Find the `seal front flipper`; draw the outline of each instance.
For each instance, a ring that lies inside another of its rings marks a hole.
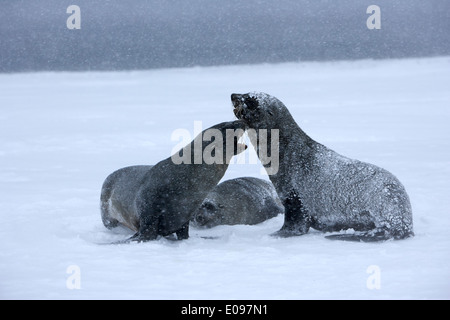
[[[136,232],[133,236],[124,241],[123,243],[138,242],[144,242],[152,240],[156,240],[157,236],[153,237],[154,236],[145,235],[139,232]]]
[[[138,232],[128,239],[129,242],[133,241],[134,242],[144,242],[152,240],[156,240],[158,236],[158,227],[159,219],[144,218]]]
[[[177,239],[180,240],[184,240],[189,238],[189,220],[182,228],[176,231]]]
[[[299,236],[307,233],[311,225],[311,218],[303,204],[296,190],[292,189],[289,193],[287,198],[283,202],[285,209],[285,218],[283,227],[278,231],[272,234],[272,236],[279,237],[284,237]]]
[[[134,235],[129,238],[128,238],[121,240],[111,242],[101,243],[97,243],[100,245],[111,245],[128,244],[132,242],[133,241],[140,242],[143,240],[139,240],[139,233],[135,233]]]

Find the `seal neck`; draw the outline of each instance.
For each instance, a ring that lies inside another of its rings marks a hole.
[[[291,120],[293,121],[283,125],[279,130],[280,144],[287,144],[294,140],[295,140],[298,145],[298,143],[303,144],[310,145],[312,141],[313,142],[316,142],[311,138],[297,125],[293,119]]]

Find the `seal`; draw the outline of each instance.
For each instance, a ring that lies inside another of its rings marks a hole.
[[[157,239],[158,236],[166,236],[176,233],[178,240],[187,239],[189,235],[189,223],[197,209],[208,194],[219,182],[224,175],[232,156],[245,150],[246,146],[237,142],[244,132],[244,125],[241,120],[217,124],[205,130],[176,154],[189,161],[178,163],[174,163],[174,155],[152,166],[133,166],[120,169],[109,175],[103,184],[100,197],[101,207],[101,215],[103,223],[109,229],[119,226],[124,226],[136,232],[128,241],[145,241]],[[208,150],[214,160],[201,157]],[[214,142],[208,143],[205,134],[208,130],[209,142],[215,137]],[[225,139],[217,136],[220,133]],[[196,149],[200,145],[200,150]]]
[[[239,224],[252,225],[258,224],[276,216],[281,213],[284,213],[284,208],[272,184],[268,181],[252,177],[242,177],[234,179],[227,180],[217,185],[207,196],[198,210],[193,221],[194,225],[209,228],[221,225],[235,225]]]
[[[279,139],[279,171],[269,176],[285,208],[285,216],[284,225],[275,235],[286,237],[305,234],[312,228],[326,232],[340,231],[353,228],[355,232],[328,236],[329,239],[370,242],[392,239],[401,239],[413,236],[413,224],[411,204],[404,187],[393,174],[377,166],[342,156],[310,138],[297,124],[284,104],[276,98],[264,93],[255,92],[244,94],[231,94],[235,117],[245,121],[248,127],[255,131],[263,129],[278,129]],[[260,160],[263,164],[268,161]],[[257,155],[261,158],[259,150]]]

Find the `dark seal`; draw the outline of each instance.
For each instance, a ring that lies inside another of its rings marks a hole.
[[[342,156],[310,138],[297,124],[284,104],[276,98],[264,93],[250,93],[246,94],[232,94],[231,97],[236,117],[245,121],[248,127],[256,130],[265,129],[278,129],[279,139],[279,171],[269,176],[285,208],[285,219],[283,227],[275,234],[281,236],[291,236],[306,234],[310,227],[325,232],[333,232],[353,228],[356,232],[327,236],[331,239],[372,242],[393,239],[401,239],[413,236],[413,226],[412,211],[409,199],[404,187],[393,174],[377,166]]]
[[[284,213],[284,208],[272,184],[268,181],[251,177],[242,177],[225,181],[216,186],[207,196],[198,210],[194,219],[194,225],[209,228],[220,225],[235,225],[239,224],[250,225],[258,224],[276,216],[281,213]]]
[[[196,211],[210,191],[216,186],[224,175],[232,156],[245,150],[246,146],[237,142],[244,132],[244,123],[238,120],[219,124],[205,130],[200,134],[189,144],[180,150],[176,155],[188,161],[178,164],[174,163],[173,156],[161,161],[153,166],[133,166],[120,169],[108,176],[103,185],[101,193],[101,215],[104,225],[109,229],[122,225],[136,232],[129,240],[138,241],[154,240],[159,236],[166,236],[176,233],[178,239],[188,239],[189,223]],[[208,142],[205,134],[208,130],[209,141],[214,137],[214,142]],[[203,157],[205,150],[209,151],[210,158]],[[220,138],[219,134],[227,138]]]

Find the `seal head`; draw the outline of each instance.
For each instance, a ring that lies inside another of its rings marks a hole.
[[[241,177],[235,179],[227,180],[216,186],[207,196],[198,210],[193,220],[193,224],[199,227],[205,227],[209,228],[220,225],[235,225],[239,224],[250,225],[255,225],[274,217],[281,213],[284,213],[284,208],[271,182],[253,177]]]
[[[235,93],[231,95],[231,100],[234,108],[233,112],[238,119],[243,119],[249,127],[257,129],[264,129],[273,127],[273,124],[279,122],[281,114],[285,118],[287,109],[281,101],[271,95],[261,92],[251,92],[244,94],[237,94]]]

